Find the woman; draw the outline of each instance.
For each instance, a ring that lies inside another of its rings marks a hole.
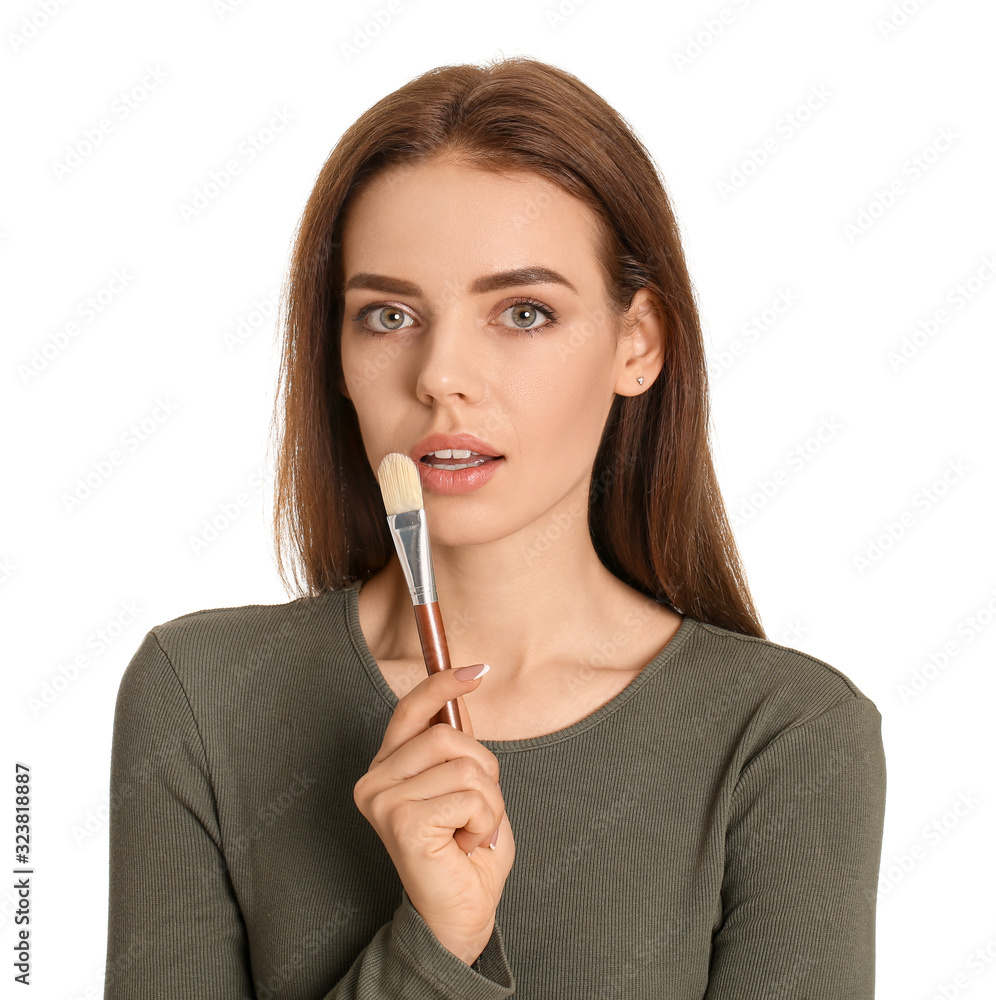
[[[113,744],[110,911],[106,999],[159,996],[320,998],[803,997],[873,997],[875,902],[885,797],[885,768],[878,709],[840,670],[763,637],[715,481],[707,437],[707,391],[701,332],[674,219],[650,156],[611,107],[567,72],[518,57],[489,65],[442,67],[415,79],[364,113],[333,150],[307,203],[293,255],[282,371],[276,517],[278,540],[291,547],[298,598],[286,604],[197,611],[151,629],[126,671],[118,697]],[[374,469],[393,450],[418,460],[451,661],[479,675],[465,682],[452,669],[427,677],[407,587],[392,545]],[[449,699],[471,720],[467,733],[430,721]]]

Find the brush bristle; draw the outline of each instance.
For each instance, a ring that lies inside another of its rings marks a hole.
[[[380,486],[387,515],[393,515],[423,508],[423,493],[417,464],[407,455],[395,452],[387,454],[380,462],[376,477]]]

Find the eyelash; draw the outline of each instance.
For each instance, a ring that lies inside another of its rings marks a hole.
[[[532,306],[542,313],[547,317],[547,322],[538,327],[532,329],[512,327],[505,327],[520,336],[533,337],[537,331],[557,325],[558,315],[552,308],[537,300],[527,297],[512,300],[500,311],[503,313],[514,306],[524,304]],[[388,333],[400,331],[380,331],[372,330],[364,325],[363,321],[367,315],[375,310],[391,307],[410,316],[408,311],[391,303],[370,303],[360,309],[358,313],[352,317],[354,324],[363,332],[372,336],[383,336]]]

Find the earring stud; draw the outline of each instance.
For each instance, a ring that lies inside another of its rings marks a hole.
[[[644,378],[645,377],[641,376],[637,378],[638,384],[642,385],[644,381]]]

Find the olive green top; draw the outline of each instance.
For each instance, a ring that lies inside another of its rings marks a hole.
[[[471,966],[441,945],[406,895],[387,850],[353,801],[353,787],[376,754],[397,701],[364,640],[358,617],[358,583],[348,588],[286,603],[198,611],[155,627],[146,635],[123,675],[116,703],[110,783],[110,898],[105,1000],[393,998],[712,1000],[865,1000],[874,994],[875,912],[886,784],[880,713],[845,674],[810,655],[685,617],[673,638],[626,688],[593,714],[555,733],[515,741],[480,741],[499,758],[502,790],[517,849],[490,941]]]

